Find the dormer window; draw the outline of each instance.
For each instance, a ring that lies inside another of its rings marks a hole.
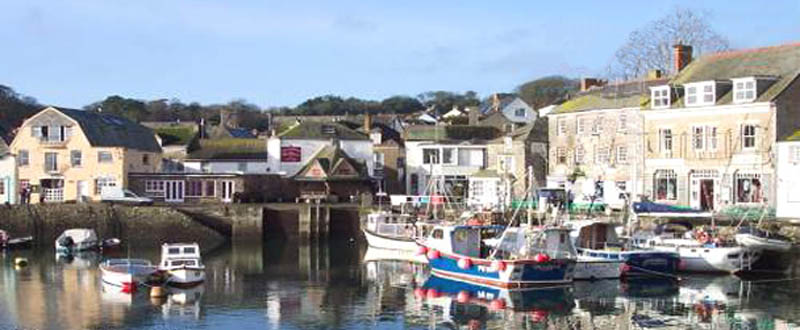
[[[652,107],[654,109],[669,108],[671,104],[670,90],[669,86],[663,86],[651,87],[651,91]]]
[[[740,103],[751,102],[755,100],[757,95],[756,90],[756,80],[751,77],[746,78],[738,78],[732,79],[733,83],[733,99],[734,103]]]
[[[706,82],[691,83],[685,85],[686,94],[685,101],[685,106],[694,106],[713,105],[716,101],[716,85],[714,81],[708,81]]]

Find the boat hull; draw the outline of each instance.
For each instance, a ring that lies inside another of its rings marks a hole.
[[[398,238],[381,235],[370,231],[366,229],[362,229],[369,246],[384,249],[407,251],[412,252],[416,252],[418,248],[417,242],[411,238]]]
[[[619,260],[624,262],[624,266],[622,266],[621,275],[623,277],[660,276],[667,276],[675,274],[678,270],[680,258],[678,253],[657,251],[612,251],[585,249],[578,249],[579,253],[583,256],[613,260]]]
[[[185,268],[172,269],[167,271],[169,275],[168,283],[170,286],[181,287],[190,287],[198,285],[205,281],[205,272],[203,268],[191,267],[183,267]]]
[[[577,280],[593,280],[619,278],[621,277],[622,266],[626,263],[621,260],[615,260],[596,258],[579,257],[575,266],[574,279]]]
[[[786,241],[761,237],[751,234],[736,234],[735,239],[738,244],[748,247],[759,249],[770,250],[782,252],[785,252],[791,249],[792,245],[791,243]]]
[[[506,266],[504,270],[498,270],[491,266],[491,261],[483,259],[471,259],[473,264],[466,268],[459,267],[458,260],[467,256],[449,255],[442,254],[437,258],[428,258],[432,273],[438,276],[453,280],[503,288],[517,288],[544,285],[570,283],[573,279],[576,261],[572,259],[556,259],[544,262],[538,262],[531,260],[509,260],[503,261]]]
[[[750,269],[750,266],[760,258],[761,254],[757,249],[737,246],[737,247],[662,247],[656,246],[655,249],[661,251],[672,251],[677,252],[680,256],[680,261],[678,266],[678,270],[684,272],[719,273],[734,273]]]

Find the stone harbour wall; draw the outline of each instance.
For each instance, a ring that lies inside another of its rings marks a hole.
[[[144,246],[152,247],[167,242],[197,242],[205,250],[222,244],[227,239],[215,231],[194,221],[189,217],[169,207],[143,207],[90,203],[85,204],[53,204],[4,206],[0,208],[0,229],[5,230],[13,237],[32,235],[38,245],[52,245],[54,241],[64,230],[72,228],[91,228],[96,230],[101,239],[116,237],[133,247]]]

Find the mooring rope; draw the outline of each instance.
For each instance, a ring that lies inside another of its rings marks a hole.
[[[627,265],[633,269],[647,273],[660,276],[673,278],[679,281],[683,279],[679,276],[667,273],[660,272],[646,269],[632,265]]]

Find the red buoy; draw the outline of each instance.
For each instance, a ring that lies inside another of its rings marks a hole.
[[[470,301],[470,293],[467,291],[460,291],[457,295],[457,302],[464,304]]]
[[[539,263],[546,262],[550,261],[550,257],[546,254],[542,253],[539,253],[535,255],[534,260]]]
[[[424,246],[420,245],[417,250],[417,255],[424,255],[428,252],[428,248]]]
[[[472,264],[471,260],[468,258],[462,258],[458,260],[458,264],[459,268],[466,270],[470,268],[471,268]]]
[[[495,310],[501,310],[506,308],[506,303],[504,299],[500,298],[499,299],[495,299],[490,302],[490,309]]]
[[[427,258],[431,260],[434,260],[439,258],[440,256],[440,252],[434,249],[430,249],[427,253]]]

